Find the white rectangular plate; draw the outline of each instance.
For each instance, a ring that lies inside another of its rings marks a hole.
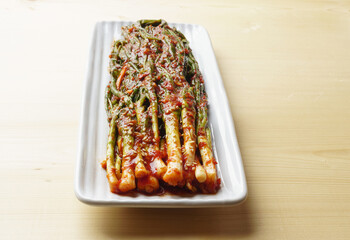
[[[228,102],[208,33],[203,26],[188,24],[168,24],[175,27],[183,33],[189,41],[195,57],[199,63],[200,69],[204,77],[205,85],[209,101],[209,123],[212,131],[213,147],[215,157],[218,163],[217,167],[218,175],[221,179],[221,187],[217,194],[208,195],[198,194],[191,196],[179,196],[167,194],[160,196],[148,196],[140,194],[133,196],[123,196],[110,193],[105,171],[100,165],[101,160],[105,158],[108,133],[108,125],[104,108],[104,90],[111,77],[107,70],[111,48],[114,39],[119,39],[121,34],[121,26],[132,24],[129,22],[119,21],[117,22],[101,22],[96,24],[93,35],[88,63],[87,75],[84,89],[78,155],[75,180],[75,192],[78,199],[88,204],[126,206],[131,207],[200,207],[233,205],[243,201],[247,195],[247,188],[243,166]]]

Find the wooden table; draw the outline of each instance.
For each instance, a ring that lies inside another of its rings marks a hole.
[[[250,1],[194,1],[190,0],[169,2],[155,1],[29,1],[0,2],[0,52],[1,56],[0,121],[0,239],[165,239],[234,239],[350,239],[350,3],[343,1]],[[124,209],[88,206],[78,201],[73,192],[74,171],[77,152],[78,130],[83,84],[91,31],[95,22],[101,20],[132,20],[151,18],[163,18],[171,22],[184,22],[204,25],[210,33],[232,110],[247,176],[249,196],[245,203],[237,207],[210,209]]]

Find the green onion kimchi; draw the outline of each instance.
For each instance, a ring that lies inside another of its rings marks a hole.
[[[188,42],[184,35],[175,28],[170,27],[164,20],[141,20],[134,24],[122,27],[122,39],[114,41],[110,58],[109,70],[111,75],[111,80],[105,90],[105,107],[109,124],[109,131],[106,158],[101,164],[106,170],[111,192],[116,193],[124,193],[134,190],[146,193],[158,193],[164,189],[185,189],[190,192],[216,193],[220,186],[220,180],[217,176],[216,165],[211,142],[211,135],[208,123],[208,105],[203,78]]]

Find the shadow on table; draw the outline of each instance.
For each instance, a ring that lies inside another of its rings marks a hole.
[[[248,235],[254,230],[249,219],[249,200],[240,205],[232,207],[214,208],[182,209],[169,209],[121,208],[106,207],[100,208],[90,208],[94,215],[93,224],[99,232],[109,238],[118,237],[153,237],[153,238],[165,236],[171,237],[172,236],[236,236],[236,237]]]

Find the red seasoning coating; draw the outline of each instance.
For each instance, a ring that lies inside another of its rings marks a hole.
[[[102,166],[106,169],[110,190],[115,193],[123,193],[135,190],[150,194],[162,192],[164,188],[178,189],[183,188],[190,192],[216,193],[220,186],[220,180],[217,176],[216,163],[212,149],[210,131],[208,124],[208,103],[203,80],[198,64],[193,55],[188,42],[182,33],[171,27],[163,20],[140,20],[134,25],[122,27],[123,40],[118,40],[114,42],[110,56],[110,71],[112,78],[106,88],[105,101],[105,107],[110,125],[106,159],[102,162]]]

